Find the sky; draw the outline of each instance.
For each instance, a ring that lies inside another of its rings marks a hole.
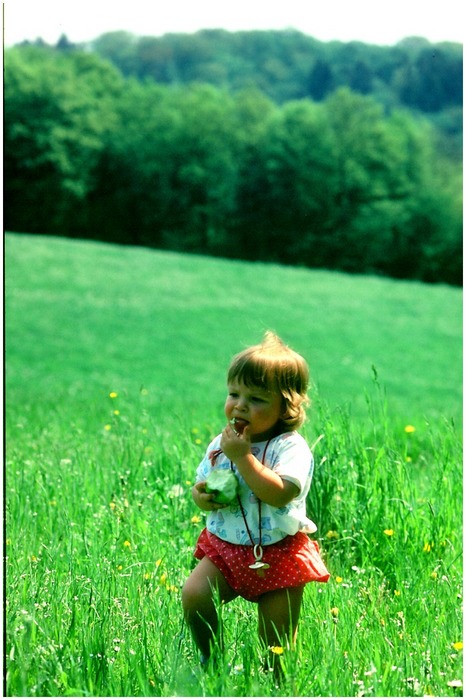
[[[221,28],[231,31],[258,29],[282,29],[293,28],[322,41],[340,40],[344,42],[356,40],[371,44],[392,45],[409,36],[421,36],[432,42],[455,41],[463,43],[465,34],[461,0],[443,0],[439,2],[424,0],[277,0],[159,0],[61,0],[4,0],[4,45],[8,47],[24,40],[33,41],[39,37],[53,45],[63,33],[70,41],[78,43],[90,41],[107,32],[125,30],[137,36],[160,36],[166,33],[192,33],[200,29]]]

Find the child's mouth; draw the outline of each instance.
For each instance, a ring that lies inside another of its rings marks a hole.
[[[240,418],[233,418],[231,421],[232,426],[233,425],[234,429],[238,434],[242,434],[245,428],[248,424],[248,421],[245,420]]]

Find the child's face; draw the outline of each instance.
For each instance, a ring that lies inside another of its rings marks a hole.
[[[243,382],[234,381],[228,384],[228,393],[224,408],[226,416],[229,422],[234,421],[235,431],[241,434],[248,425],[251,441],[266,440],[273,436],[278,422],[282,416],[282,398],[280,393],[253,386],[246,386]]]

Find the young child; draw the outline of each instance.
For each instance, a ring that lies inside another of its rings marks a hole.
[[[227,376],[228,393],[224,409],[228,423],[221,433],[211,442],[197,472],[192,494],[197,507],[208,512],[206,527],[200,534],[194,554],[199,561],[184,585],[182,599],[185,618],[201,654],[201,661],[206,664],[212,653],[218,630],[217,602],[227,603],[239,596],[257,603],[260,639],[266,648],[287,646],[295,642],[304,586],[311,581],[328,581],[329,574],[320,556],[318,545],[305,534],[317,531],[316,525],[306,517],[306,500],[313,472],[313,458],[307,443],[296,431],[305,419],[309,373],[305,360],[287,346],[273,333],[267,332],[262,343],[244,350],[233,358]],[[233,470],[239,481],[239,496],[228,505],[214,503],[215,494],[206,492],[206,480],[213,469]]]

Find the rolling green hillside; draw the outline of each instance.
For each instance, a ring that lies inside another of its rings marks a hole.
[[[8,697],[422,697],[449,697],[462,692],[462,595],[461,436],[450,423],[461,415],[461,290],[278,266],[246,263],[39,236],[6,235],[7,445],[5,464],[5,675]],[[202,671],[182,617],[181,589],[194,564],[193,550],[206,518],[190,496],[196,469],[214,433],[222,429],[225,370],[232,353],[260,338],[265,328],[272,328],[310,360],[315,408],[302,432],[316,455],[313,485],[307,501],[308,513],[318,525],[316,537],[331,574],[329,583],[306,586],[297,647],[274,647],[286,675],[281,688],[263,668],[254,607],[240,598],[221,610],[226,651],[214,673]],[[381,409],[379,390],[387,395],[388,413]]]
[[[90,402],[113,389],[135,397],[143,386],[152,401],[163,401],[199,411],[220,407],[223,401],[225,370],[231,355],[246,345],[258,341],[265,329],[272,328],[309,360],[316,393],[332,407],[347,405],[354,416],[366,411],[365,394],[372,391],[375,368],[380,386],[386,391],[389,413],[403,424],[443,417],[460,421],[461,408],[461,290],[453,288],[263,264],[239,262],[112,245],[36,236],[6,235],[6,347],[8,404],[53,402],[57,396]]]

